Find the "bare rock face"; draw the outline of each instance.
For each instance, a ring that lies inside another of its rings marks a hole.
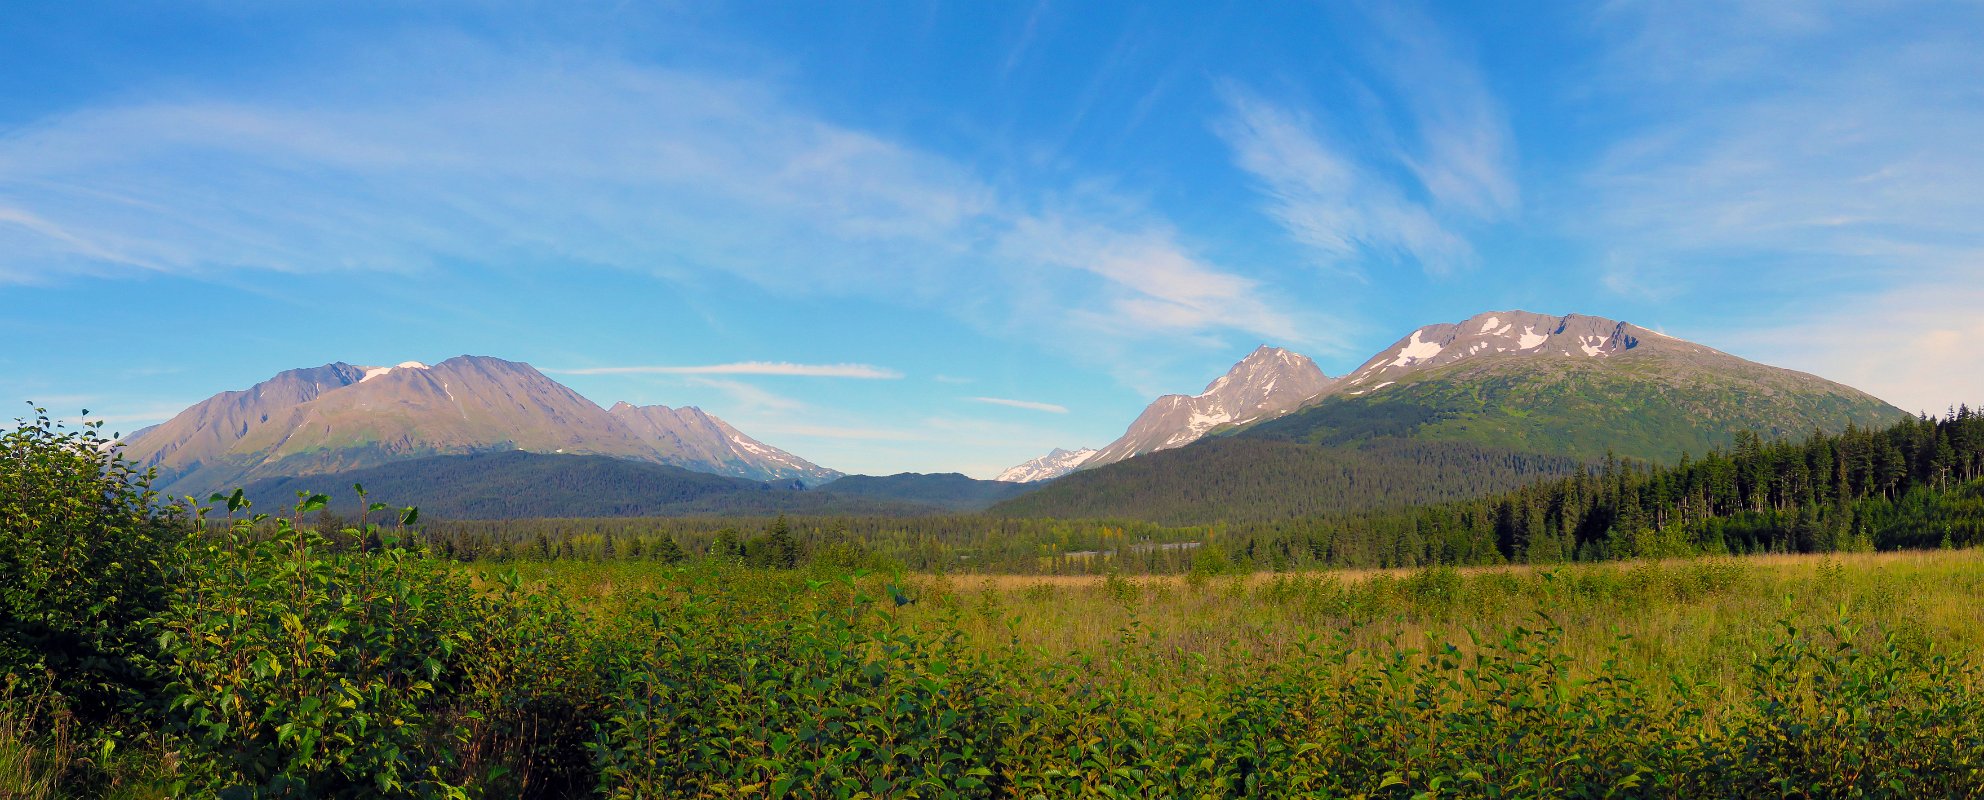
[[[1343,379],[1342,392],[1360,394],[1376,390],[1403,376],[1472,358],[1497,355],[1523,355],[1553,357],[1607,358],[1643,347],[1710,354],[1715,351],[1624,322],[1575,314],[1557,317],[1522,311],[1480,313],[1459,323],[1440,323],[1421,327],[1379,353]]]
[[[1443,386],[1480,386],[1493,381],[1518,411],[1543,401],[1526,393],[1507,394],[1506,386],[1554,386],[1574,375],[1589,385],[1592,376],[1606,377],[1626,399],[1653,397],[1656,407],[1684,407],[1728,424],[1775,431],[1780,425],[1836,427],[1849,418],[1864,424],[1899,412],[1870,395],[1813,376],[1759,364],[1629,323],[1578,314],[1556,316],[1519,311],[1484,312],[1458,322],[1420,326],[1340,379],[1328,378],[1306,357],[1264,345],[1196,396],[1166,395],[1150,405],[1120,440],[1047,477],[1103,466],[1143,454],[1187,445],[1218,429],[1241,427],[1268,432],[1294,429],[1327,399],[1332,409],[1347,401],[1379,401],[1407,389],[1424,395],[1433,379]],[[1553,416],[1547,407],[1526,433],[1476,431],[1490,437],[1505,434],[1512,447],[1596,423],[1584,416]],[[1776,418],[1717,404],[1730,388],[1755,398],[1781,398]],[[1659,453],[1658,442],[1687,440],[1699,453],[1707,439],[1649,430],[1639,443],[1650,457]],[[1009,471],[1010,476],[1025,472],[1040,459]]]
[[[1262,345],[1195,396],[1165,395],[1148,406],[1123,436],[1083,462],[1082,468],[1101,466],[1146,453],[1184,446],[1223,426],[1247,424],[1289,412],[1329,392],[1339,381],[1324,374],[1311,359],[1283,349]]]
[[[622,402],[609,409],[610,414],[624,423],[660,454],[664,462],[695,470],[770,481],[798,481],[808,486],[817,486],[840,477],[841,473],[820,466],[747,436],[722,420],[695,407],[637,406]]]
[[[388,368],[339,363],[284,372],[247,390],[221,393],[123,442],[127,458],[160,471],[160,487],[169,493],[218,491],[260,477],[313,474],[367,467],[402,459],[510,450],[615,456],[761,480],[788,478],[828,479],[837,474],[746,437],[720,420],[693,409],[651,415],[609,412],[526,364],[488,357],[460,356],[432,365],[409,361]],[[730,442],[728,450],[714,443],[717,438]]]
[[[1073,451],[1056,448],[1046,455],[1009,468],[996,477],[997,481],[1020,483],[1029,483],[1050,480],[1076,470],[1093,457],[1098,451],[1089,447]]]

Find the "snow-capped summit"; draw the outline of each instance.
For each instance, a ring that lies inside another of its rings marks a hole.
[[[760,480],[787,481],[797,480],[809,486],[817,486],[840,477],[841,473],[817,465],[783,450],[763,443],[742,433],[726,422],[695,407],[637,406],[621,401],[608,409],[608,414],[625,424],[661,454],[663,463],[671,463],[693,469]]]
[[[504,451],[598,455],[671,465],[697,471],[763,480],[800,480],[813,485],[840,475],[746,436],[722,421],[695,409],[617,406],[610,412],[524,363],[466,355],[431,364],[409,360],[390,367],[352,365],[344,362],[284,372],[244,390],[220,393],[176,415],[172,420],[125,437],[121,446],[134,463],[159,469],[158,489],[202,494],[267,477],[308,475],[366,468],[408,459]]]
[[[1262,345],[1210,384],[1197,396],[1168,395],[1155,400],[1121,437],[1084,462],[1083,467],[1101,466],[1142,454],[1186,445],[1223,426],[1244,424],[1286,413],[1329,391],[1338,381],[1324,374],[1311,359],[1284,349]]]
[[[1099,452],[1089,447],[1073,451],[1057,448],[1046,455],[1013,467],[999,474],[994,480],[1006,482],[1027,483],[1053,479],[1074,471]]]
[[[1605,358],[1644,346],[1650,339],[1663,340],[1660,345],[1707,350],[1629,323],[1575,314],[1558,317],[1522,311],[1503,311],[1478,314],[1459,323],[1442,323],[1423,326],[1379,353],[1345,378],[1340,388],[1346,395],[1360,395],[1381,390],[1408,373],[1443,366],[1471,357],[1501,354],[1583,358]]]
[[[388,375],[397,370],[429,370],[430,366],[418,361],[406,361],[394,366],[380,367],[360,366],[364,373],[359,382],[363,383],[370,380]]]

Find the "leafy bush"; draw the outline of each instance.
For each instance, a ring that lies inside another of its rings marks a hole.
[[[144,668],[148,647],[137,624],[163,606],[178,564],[185,528],[154,509],[149,475],[116,454],[93,421],[74,431],[52,421],[43,408],[33,417],[0,437],[0,677],[39,678],[44,672],[55,676],[54,688],[78,711],[97,720],[141,698],[150,685]]]
[[[496,589],[480,597],[467,629],[470,643],[463,648],[459,692],[454,713],[466,730],[455,775],[459,782],[492,797],[574,797],[587,795],[597,782],[589,751],[593,729],[602,723],[611,704],[614,680],[607,659],[609,643],[599,633],[600,629],[555,591],[527,591],[514,572],[499,577]]]
[[[457,792],[446,780],[449,764],[466,735],[458,721],[440,713],[461,681],[461,652],[468,646],[473,594],[464,577],[393,542],[375,552],[336,550],[321,533],[277,518],[272,535],[262,536],[251,519],[244,519],[199,549],[187,580],[177,587],[170,607],[148,623],[160,643],[169,725],[212,763],[215,785],[195,788],[251,796],[439,796]],[[325,499],[320,495],[298,505],[299,514],[320,509]]]
[[[192,789],[244,796],[349,797],[409,796],[450,797],[492,792],[505,796],[561,796],[591,782],[584,740],[605,700],[586,625],[556,594],[522,592],[513,575],[494,592],[481,591],[459,570],[375,525],[341,531],[337,540],[360,543],[346,548],[315,529],[255,517],[237,520],[225,534],[203,545],[169,607],[149,623],[161,644],[167,726],[206,761]],[[326,500],[320,494],[297,505],[298,514],[318,509]]]
[[[615,669],[618,704],[594,745],[602,794],[623,798],[697,796],[843,797],[990,796],[991,765],[997,753],[996,696],[989,677],[959,645],[956,636],[923,637],[897,627],[849,582],[838,592],[800,593],[788,582],[757,582],[757,599],[720,573],[704,573],[675,594],[654,596],[639,610]],[[812,607],[811,612],[783,613],[780,608],[788,599]]]
[[[1711,783],[1713,790],[1733,795],[1794,794],[1811,797],[1896,796],[1978,796],[1984,793],[1984,696],[1971,688],[1980,684],[1977,667],[1952,661],[1930,648],[1914,653],[1894,631],[1875,636],[1844,618],[1815,630],[1802,629],[1786,618],[1776,623],[1782,635],[1753,663],[1749,688],[1754,714],[1746,718],[1732,737],[1745,745],[1715,767],[1727,776]]]

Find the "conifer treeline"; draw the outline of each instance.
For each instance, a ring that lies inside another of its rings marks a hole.
[[[1153,452],[1099,469],[1075,473],[1036,491],[993,506],[991,514],[1069,519],[1129,517],[1172,525],[1241,524],[1310,518],[1373,509],[1391,509],[1472,498],[1514,489],[1541,479],[1574,475],[1584,464],[1568,456],[1516,451],[1466,442],[1386,439],[1341,447],[1240,437],[1213,437],[1182,448]]]
[[[1984,416],[1964,406],[1940,419],[1921,417],[1878,431],[1851,426],[1838,436],[1816,432],[1802,441],[1765,442],[1753,432],[1739,435],[1732,449],[1662,467],[1608,458],[1602,466],[1565,479],[1545,481],[1488,498],[1319,522],[1305,529],[1244,536],[1237,544],[1242,555],[1341,564],[1404,566],[1432,563],[1554,562],[1712,553],[1799,552],[1963,546],[1984,543]]]
[[[430,529],[443,551],[465,559],[556,558],[665,558],[716,553],[758,562],[774,551],[781,563],[823,557],[925,570],[1036,573],[1177,572],[1214,551],[1256,568],[1411,566],[1438,564],[1546,563],[1709,553],[1808,552],[1984,545],[1984,415],[1964,407],[1941,418],[1914,418],[1880,430],[1849,427],[1844,433],[1773,442],[1746,433],[1729,449],[1663,466],[1612,459],[1568,477],[1547,479],[1488,497],[1394,510],[1307,516],[1270,521],[1181,526],[1122,520],[1017,519],[984,515],[762,519],[713,518],[525,520],[441,523]],[[768,540],[781,527],[797,553]],[[1160,546],[1186,542],[1206,543],[1206,550]]]
[[[1226,534],[1220,526],[1169,527],[1141,521],[1021,519],[963,514],[918,517],[787,517],[765,518],[711,517],[528,519],[492,521],[444,521],[426,527],[436,552],[465,561],[637,559],[670,562],[681,556],[727,558],[762,567],[824,559],[847,565],[875,568],[899,567],[918,571],[1086,574],[1117,570],[1139,573],[1176,572],[1189,566],[1191,552],[1145,545],[1206,541]]]

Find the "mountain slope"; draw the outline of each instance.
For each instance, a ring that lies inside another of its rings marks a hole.
[[[1342,512],[1463,499],[1516,488],[1537,479],[1572,474],[1579,462],[1560,456],[1520,453],[1462,443],[1380,442],[1361,447],[1325,448],[1290,442],[1214,436],[1185,447],[1149,454],[1098,469],[1075,472],[1034,492],[992,506],[990,514],[1029,517],[1135,519],[1175,525],[1292,520]]]
[[[888,476],[849,475],[819,488],[820,492],[846,496],[919,503],[956,511],[978,511],[1000,501],[1030,492],[1037,487],[1022,483],[977,480],[958,473],[925,474],[915,473],[901,473]]]
[[[1072,451],[1056,448],[1045,455],[1010,468],[995,477],[995,481],[1018,483],[1027,483],[1051,480],[1073,471],[1093,457],[1098,451],[1088,448]]]
[[[839,477],[842,473],[822,467],[745,435],[727,423],[694,407],[635,406],[621,401],[607,412],[628,426],[660,454],[664,462],[699,470],[762,480],[797,480],[815,487]]]
[[[1195,396],[1166,395],[1151,403],[1122,436],[1082,463],[1083,468],[1099,467],[1143,454],[1190,444],[1216,428],[1227,425],[1243,424],[1288,411],[1329,390],[1338,382],[1323,373],[1312,360],[1286,350],[1262,345]]]
[[[1579,315],[1554,317],[1517,311],[1488,313],[1414,330],[1295,410],[1254,423],[1226,426],[1196,445],[1077,472],[1036,493],[996,506],[996,513],[1097,515],[1170,521],[1276,518],[1286,510],[1321,513],[1461,497],[1516,485],[1571,463],[1598,461],[1608,454],[1660,462],[1729,445],[1739,430],[1780,437],[1890,424],[1903,413],[1869,394],[1807,374],[1759,364],[1627,323]]]
[[[1311,359],[1283,349],[1261,345],[1196,395],[1163,395],[1148,405],[1121,437],[1095,452],[1055,450],[1044,456],[1011,468],[999,476],[1000,480],[1039,481],[1054,479],[1078,469],[1092,469],[1148,453],[1188,445],[1220,427],[1250,423],[1288,412],[1331,390],[1339,381],[1324,374]]]
[[[353,483],[364,485],[371,500],[419,507],[424,517],[444,519],[488,519],[801,513],[900,516],[941,512],[938,506],[829,494],[605,456],[543,454],[513,451],[412,459],[334,473],[264,478],[248,483],[244,493],[266,512],[295,503],[298,491],[330,494],[337,513],[356,515],[360,505],[351,490]]]
[[[1863,392],[1804,373],[1762,365],[1626,323],[1575,315],[1555,319],[1521,312],[1498,312],[1416,330],[1347,376],[1339,391],[1295,413],[1247,428],[1236,436],[1335,445],[1387,438],[1464,442],[1528,452],[1558,453],[1589,461],[1611,454],[1663,462],[1729,444],[1738,431],[1750,430],[1777,437],[1891,423],[1903,412]]]
[[[141,465],[160,468],[159,487],[170,494],[218,491],[261,477],[326,473],[430,456],[514,450],[611,456],[747,477],[783,477],[775,468],[831,473],[744,436],[703,412],[659,414],[609,412],[525,364],[487,357],[459,356],[431,366],[411,361],[392,367],[363,367],[342,363],[286,372],[244,391],[222,393],[124,441],[126,455]],[[711,437],[723,437],[733,448],[726,457],[703,458],[716,448],[696,446]],[[747,443],[763,449],[756,461],[734,454]],[[668,423],[687,430],[670,441]]]

